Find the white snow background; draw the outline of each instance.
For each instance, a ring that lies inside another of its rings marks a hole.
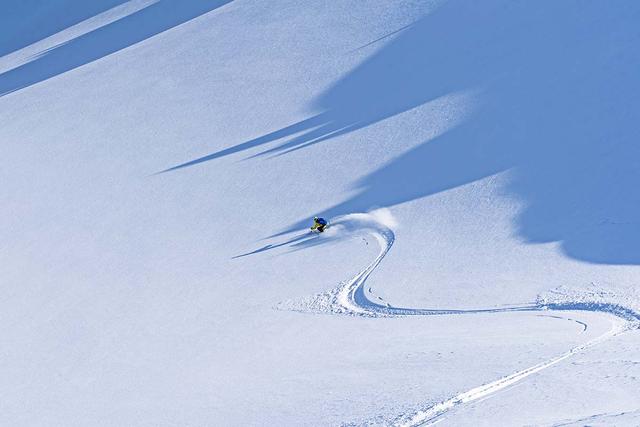
[[[306,0],[6,0],[0,18],[0,426],[138,426],[533,425],[640,425],[640,56],[640,1]],[[326,217],[332,224],[323,235],[308,233],[314,215]]]

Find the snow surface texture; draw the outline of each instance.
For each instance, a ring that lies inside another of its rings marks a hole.
[[[0,425],[151,425],[450,425],[637,425],[640,397],[640,330],[635,329],[640,303],[640,144],[640,83],[640,6],[639,2],[415,0],[332,1],[74,0],[9,0],[0,15],[0,299]],[[330,219],[333,224],[320,236],[307,232],[314,214]]]
[[[301,311],[324,312],[379,317],[392,316],[454,314],[495,313],[514,311],[547,310],[581,310],[605,312],[621,317],[629,322],[628,328],[636,328],[640,319],[640,311],[635,307],[630,308],[618,305],[616,301],[626,300],[633,303],[640,300],[634,296],[623,298],[600,289],[589,292],[585,290],[566,294],[560,290],[551,290],[548,296],[538,298],[537,304],[533,305],[483,309],[461,310],[406,308],[393,307],[388,303],[373,302],[366,295],[365,282],[393,246],[395,235],[389,225],[396,223],[388,210],[379,210],[368,214],[353,214],[336,218],[322,237],[332,239],[356,232],[369,232],[380,245],[381,250],[375,260],[354,277],[333,290],[316,296],[300,303],[285,303],[280,307]],[[305,239],[295,238],[296,244],[304,243]],[[271,249],[271,245],[262,249]]]
[[[510,311],[582,310],[608,313],[619,317],[625,321],[614,324],[610,330],[598,337],[549,360],[470,390],[408,416],[402,416],[393,424],[407,427],[433,424],[440,421],[439,417],[459,405],[475,401],[497,392],[589,348],[625,331],[640,327],[640,314],[632,309],[606,302],[601,292],[574,295],[574,299],[565,298],[540,298],[537,305],[483,309],[463,310],[424,309],[418,308],[396,308],[387,303],[383,305],[368,299],[365,290],[366,280],[387,254],[394,243],[395,235],[389,226],[395,222],[389,212],[383,210],[367,214],[353,214],[337,218],[327,232],[330,238],[356,231],[367,231],[373,235],[380,245],[381,251],[375,260],[353,278],[345,282],[335,289],[298,303],[292,302],[281,304],[280,307],[299,311],[321,312],[376,317],[424,315],[422,316],[512,312]],[[589,325],[576,320],[586,330]],[[562,295],[557,291],[553,291],[553,295]]]

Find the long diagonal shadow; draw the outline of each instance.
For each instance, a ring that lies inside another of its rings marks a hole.
[[[52,49],[30,62],[6,72],[0,75],[0,96],[25,88],[94,61],[140,42],[229,3],[232,0],[161,0],[156,3],[112,23],[85,34]]]
[[[164,173],[192,166],[229,155],[263,145],[276,140],[290,136],[303,131],[306,131],[322,124],[324,119],[322,113],[315,116],[288,126],[281,129],[262,136],[231,147],[210,154],[172,167],[159,172],[158,174]]]
[[[3,9],[0,15],[0,57],[21,49],[92,17],[129,1],[130,0],[102,0],[98,1],[76,0],[61,0],[41,2],[34,4],[35,2],[20,0],[4,0]]]
[[[286,241],[278,244],[269,244],[255,250],[245,253],[238,255],[232,257],[232,259],[240,258],[260,253],[285,246],[298,247],[309,245],[315,240],[319,238],[319,234],[312,232],[308,231],[301,234],[297,235]]]

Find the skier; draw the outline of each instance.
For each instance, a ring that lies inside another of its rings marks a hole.
[[[313,220],[314,220],[314,224],[311,228],[312,231],[316,230],[319,232],[323,232],[327,225],[327,221],[324,219],[316,216]]]

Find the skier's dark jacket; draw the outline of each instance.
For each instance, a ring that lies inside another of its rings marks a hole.
[[[315,219],[314,217],[314,224],[311,228],[311,230],[315,230],[317,229],[320,231],[322,231],[327,224],[327,222],[325,219],[316,217]]]

